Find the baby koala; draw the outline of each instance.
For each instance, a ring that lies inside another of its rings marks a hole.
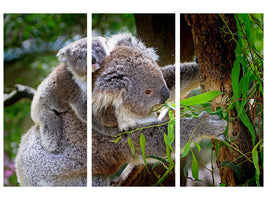
[[[38,87],[33,99],[31,107],[31,117],[35,124],[39,125],[42,145],[49,152],[57,153],[60,143],[62,135],[62,121],[60,114],[72,109],[77,116],[83,123],[87,123],[87,38],[83,38],[64,47],[56,54],[61,63],[52,72]]]

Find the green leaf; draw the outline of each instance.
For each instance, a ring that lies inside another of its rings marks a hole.
[[[175,110],[175,104],[170,104],[168,101],[167,103],[166,101],[165,106],[174,110]]]
[[[144,135],[143,134],[142,132],[140,135],[140,146],[144,161],[145,161],[145,150],[146,140]]]
[[[188,141],[186,145],[185,145],[183,149],[184,149],[183,154],[182,153],[181,158],[185,157],[189,152],[190,150],[190,141]]]
[[[249,118],[246,113],[245,110],[242,110],[239,117],[240,117],[241,120],[244,125],[248,128],[250,132],[252,137],[253,145],[255,145],[255,143],[256,137],[254,128],[249,119]],[[238,113],[239,113],[240,109],[240,106],[239,102],[235,102],[235,107]]]
[[[199,152],[201,151],[201,149],[200,145],[196,142],[193,143],[196,145],[196,146]]]
[[[168,124],[168,132],[167,141],[166,139],[167,144],[169,147],[169,148],[173,150],[173,148],[171,146],[174,141],[175,136],[174,133],[174,124],[175,120],[170,120],[170,122]]]
[[[156,156],[149,156],[146,158],[152,158],[158,160],[166,165],[167,164],[169,163],[163,158]]]
[[[244,24],[246,28],[247,33],[247,37],[250,43],[253,44],[254,44],[254,40],[253,35],[251,29],[251,23],[249,17],[249,15],[248,14],[244,14],[242,15],[244,23]]]
[[[169,174],[172,170],[174,167],[174,163],[173,162],[169,164],[171,165],[169,167],[163,175],[154,185],[155,186],[160,184],[167,178]]]
[[[116,144],[118,143],[121,138],[121,136],[118,137],[114,140],[109,140],[112,142]]]
[[[227,108],[227,111],[229,111],[233,109],[235,105],[235,102],[233,102],[229,104]]]
[[[216,91],[212,91],[205,93],[192,97],[185,99],[180,101],[180,105],[185,106],[190,106],[202,104],[206,103],[213,99],[222,94],[222,92]]]
[[[134,156],[135,154],[135,150],[133,142],[130,138],[129,136],[128,138],[128,146],[130,147],[132,155]]]
[[[237,99],[241,98],[240,97],[239,90],[239,83],[240,67],[240,63],[238,57],[237,57],[233,65],[233,67],[231,73],[232,86],[233,92],[233,96]]]
[[[247,74],[246,74],[241,78],[240,83],[242,82],[242,85],[238,88],[242,88],[241,93],[242,91],[242,98],[246,98],[247,97],[247,93],[249,88],[249,83],[250,83],[248,79],[249,79]],[[246,99],[242,99],[244,100],[241,100],[240,108],[239,109],[238,116],[240,116],[240,115],[244,110],[245,103],[248,101]]]
[[[147,170],[148,174],[150,174],[149,169],[148,170],[145,154],[145,150],[146,140],[144,135],[143,134],[142,132],[140,135],[140,146],[144,162],[145,165]]]
[[[258,162],[259,161],[257,148],[261,141],[257,143],[254,147],[252,151],[252,155],[253,163],[255,167],[256,171],[255,170],[255,175],[257,186],[260,186],[259,175],[260,177],[260,170]]]
[[[198,164],[197,160],[193,152],[192,153],[192,158],[193,156],[192,165],[192,174],[194,178],[198,180],[199,167]]]
[[[171,156],[170,149],[169,145],[166,144],[168,143],[167,140],[168,136],[164,133],[164,141],[166,145],[166,147],[167,157],[169,161],[171,160]]]

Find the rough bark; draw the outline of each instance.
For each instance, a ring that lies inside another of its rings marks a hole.
[[[233,32],[237,32],[236,22],[234,16],[230,14],[225,14],[221,15],[215,14],[187,14],[186,19],[191,28],[197,57],[199,65],[202,92],[206,92],[214,90],[225,92],[223,93],[225,94],[215,99],[214,106],[225,102],[226,98],[232,96],[231,75],[231,70],[236,57],[234,52],[236,45],[230,35],[225,33],[226,29],[222,17]],[[236,151],[231,151],[225,145],[220,149],[217,162],[220,167],[221,182],[226,184],[228,186],[235,186],[241,184],[254,175],[253,164],[249,162]],[[228,137],[236,137],[235,143],[242,153],[251,152],[253,146],[252,143],[252,139],[250,133],[237,117],[237,114],[234,109],[229,112],[230,125],[229,123]],[[224,161],[232,162],[232,163],[241,167],[239,171],[243,175],[238,177],[232,168],[220,166]],[[250,153],[246,155],[250,158]],[[241,156],[238,160],[237,158]]]
[[[190,62],[194,61],[195,52],[194,48],[193,37],[192,38],[191,28],[187,23],[185,19],[185,14],[181,14],[180,17],[180,62],[182,63],[186,62]]]

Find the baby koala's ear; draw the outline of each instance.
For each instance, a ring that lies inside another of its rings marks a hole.
[[[78,56],[82,56],[82,59],[86,59],[87,61],[87,38],[83,38],[81,39],[76,41],[69,44],[65,46],[61,49],[58,52],[56,56],[57,56],[59,61],[62,62],[66,63],[70,60],[76,60],[80,57]]]
[[[64,47],[58,51],[56,55],[57,56],[59,61],[62,62],[66,63],[67,61],[67,49],[68,48]]]

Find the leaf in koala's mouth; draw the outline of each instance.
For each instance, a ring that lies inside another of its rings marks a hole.
[[[156,104],[155,106],[154,104],[152,111],[155,112],[159,111],[160,109],[164,107],[164,104]]]

